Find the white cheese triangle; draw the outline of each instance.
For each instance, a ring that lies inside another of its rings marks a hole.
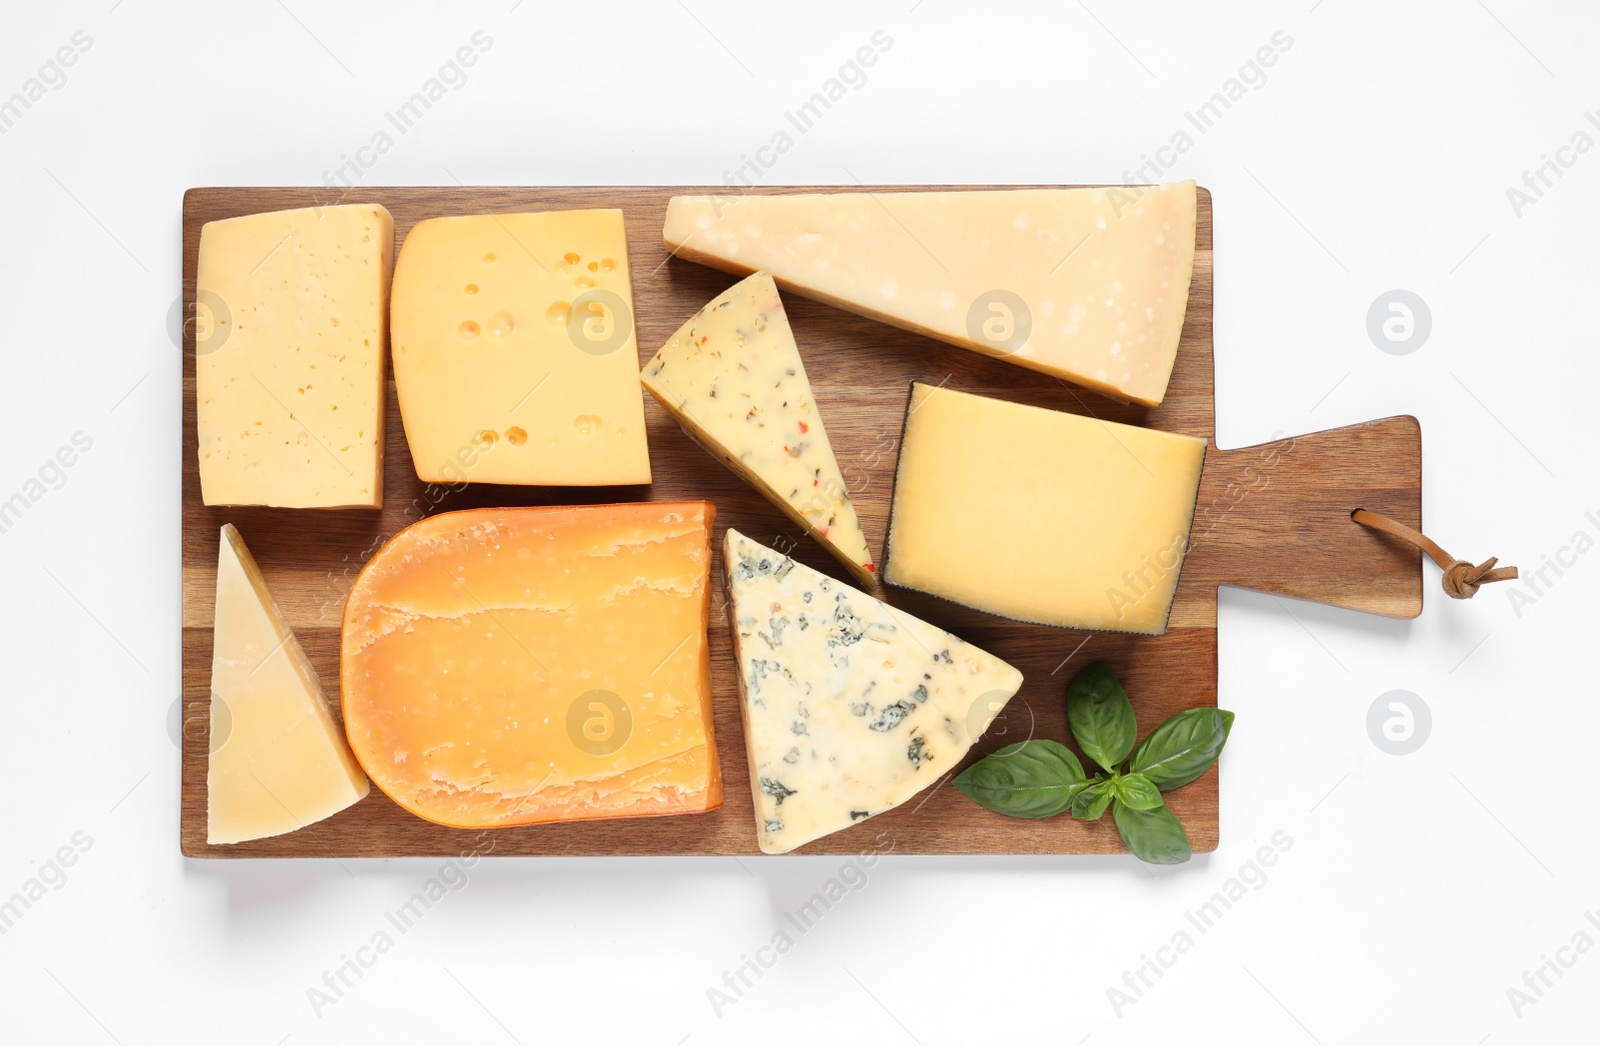
[[[1156,186],[1086,188],[672,197],[667,211],[663,239],[674,255],[738,274],[767,269],[782,287],[856,313],[1084,385],[1118,399],[1154,406],[1162,401],[1169,380],[1184,322],[1196,244],[1197,191],[1193,181]]]
[[[680,328],[642,369],[641,382],[692,437],[806,529],[869,587],[877,585],[876,569],[817,406],[778,291],[769,273],[757,272],[720,295]]]
[[[287,833],[330,816],[364,798],[370,788],[329,708],[318,677],[266,585],[255,562],[235,527],[223,526],[218,563],[212,680],[211,741],[208,774],[208,843],[234,843]]]
[[[729,529],[724,540],[724,571],[760,847],[765,853],[782,853],[900,805],[953,769],[1023,682],[1021,672],[980,649]]]

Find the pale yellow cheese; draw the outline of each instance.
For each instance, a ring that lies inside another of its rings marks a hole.
[[[203,502],[210,505],[264,505],[280,507],[380,507],[382,502],[387,304],[393,237],[393,219],[382,205],[359,204],[262,213],[207,223],[201,233],[196,276],[196,407],[198,458]]]
[[[251,554],[233,525],[224,525],[221,536],[216,589],[208,793],[208,843],[235,843],[286,833],[326,818],[366,797],[369,786],[331,712],[318,677],[273,598]]]
[[[1059,189],[673,197],[663,228],[666,246],[677,255],[738,274],[765,269],[785,288],[870,317],[1087,386],[1117,399],[1156,405],[1165,395],[1183,325],[1195,253],[1196,189],[1193,181],[1157,186]]]
[[[916,589],[1017,620],[1077,628],[1158,634],[1165,630],[1189,538],[1207,442],[1199,438],[1022,405],[918,383],[913,385],[895,483],[885,577],[890,584]]]
[[[434,218],[420,223],[408,234],[396,264],[392,311],[395,379],[403,422],[417,474],[423,481],[553,485],[643,484],[650,478],[623,213],[615,209]]]
[[[876,568],[826,431],[777,288],[767,272],[756,273],[723,293],[682,326],[643,368],[642,383],[693,437],[814,536],[869,587],[877,585]]]

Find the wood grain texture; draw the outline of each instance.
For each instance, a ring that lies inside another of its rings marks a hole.
[[[193,324],[185,328],[182,513],[183,668],[182,851],[196,857],[344,857],[443,856],[486,850],[498,855],[758,855],[731,648],[717,577],[713,579],[712,648],[716,740],[724,772],[725,804],[708,814],[469,831],[440,827],[410,815],[378,791],[337,816],[284,836],[229,847],[206,844],[206,762],[215,570],[221,524],[237,525],[331,696],[338,679],[339,624],[345,595],[362,565],[386,539],[426,514],[470,507],[703,498],[717,503],[717,539],[731,525],[848,584],[844,568],[775,508],[689,440],[650,397],[644,398],[655,482],[650,487],[550,488],[479,486],[456,490],[424,486],[413,473],[390,380],[383,509],[314,511],[206,507],[201,503],[196,456]],[[1160,638],[1077,632],[1011,622],[916,593],[888,590],[887,600],[1015,664],[1027,681],[970,758],[1032,735],[1069,742],[1063,692],[1074,671],[1095,659],[1108,660],[1124,680],[1144,734],[1180,709],[1217,703],[1216,587],[1230,584],[1399,616],[1420,612],[1421,555],[1349,521],[1349,512],[1365,506],[1420,527],[1420,432],[1414,418],[1395,418],[1254,448],[1208,451],[1191,551],[1180,582],[1169,631]],[[1046,376],[788,295],[786,306],[833,443],[874,554],[882,553],[907,386],[915,379],[1060,410],[1213,438],[1211,197],[1201,189],[1195,272],[1177,365],[1165,402],[1153,409],[1120,404]],[[675,193],[718,192],[719,187],[413,188],[330,190],[319,188],[214,188],[186,193],[183,226],[183,294],[192,309],[199,234],[204,222],[248,213],[340,202],[380,202],[395,216],[396,249],[419,219],[444,215],[592,207],[621,207],[627,223],[641,361],[735,278],[667,255],[660,236],[667,200]],[[914,801],[800,849],[797,853],[1104,853],[1122,851],[1112,821],[1014,820],[984,811],[943,782]],[[1199,852],[1218,845],[1218,771],[1167,796]],[[868,191],[850,187],[768,187],[754,192]]]

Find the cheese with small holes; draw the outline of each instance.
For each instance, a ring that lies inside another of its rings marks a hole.
[[[756,273],[717,297],[680,328],[643,368],[642,383],[688,434],[769,499],[840,559],[864,585],[876,586],[876,568],[827,433],[777,289],[768,273]]]
[[[359,204],[262,213],[205,223],[198,248],[195,327],[197,448],[202,498],[207,505],[260,505],[295,508],[381,507],[385,392],[385,345],[394,221],[382,205]]]
[[[320,680],[266,585],[257,564],[234,526],[222,527],[217,571],[207,784],[207,837],[210,844],[232,844],[286,833],[325,819],[367,796],[370,786],[355,760],[326,699]]]
[[[738,274],[769,270],[780,286],[844,309],[1086,386],[1115,398],[1147,405],[1160,404],[1168,384],[1183,327],[1195,251],[1197,193],[1193,181],[1156,186],[1088,188],[673,197],[667,210],[664,243],[678,256]]]
[[[433,218],[417,224],[406,238],[396,264],[392,310],[395,381],[403,423],[417,475],[426,482],[573,485],[645,484],[651,482],[623,214],[618,209]]]
[[[1158,635],[1165,631],[1189,539],[1207,441],[1193,436],[1103,421],[918,383],[912,386],[892,501],[885,581],[1017,620],[1067,627]]]
[[[729,529],[724,540],[723,563],[760,849],[767,853],[784,853],[905,803],[954,768],[1022,684],[1022,673],[984,651]]]
[[[568,507],[495,508],[441,513],[402,530],[365,565],[350,593],[342,627],[341,679],[346,727],[353,751],[376,785],[402,807],[430,821],[455,827],[480,828],[554,821],[704,812],[722,804],[722,788],[713,732],[707,627],[713,505],[699,501]]]

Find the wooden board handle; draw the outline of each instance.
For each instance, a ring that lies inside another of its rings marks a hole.
[[[1233,450],[1208,449],[1183,583],[1237,586],[1394,617],[1415,618],[1422,610],[1422,555],[1416,548],[1353,522],[1351,512],[1365,507],[1421,530],[1421,429],[1415,417],[1397,416]]]

